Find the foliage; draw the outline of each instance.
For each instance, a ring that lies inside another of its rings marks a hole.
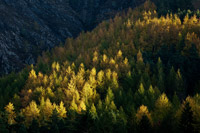
[[[4,99],[8,104],[0,117],[0,124],[3,131],[30,132],[117,132],[161,132],[169,127],[171,132],[180,131],[183,129],[192,129],[198,132],[200,123],[200,96],[194,92],[199,89],[200,75],[200,38],[200,19],[195,15],[191,16],[187,15],[182,19],[176,14],[168,14],[165,16],[158,17],[155,5],[148,0],[144,5],[138,7],[134,10],[130,9],[126,15],[117,16],[113,19],[103,22],[91,32],[82,33],[76,39],[68,38],[65,44],[52,50],[50,55],[48,51],[38,58],[38,64],[28,69],[28,72],[24,71],[20,73],[0,78],[0,90],[5,96],[1,97],[1,103]],[[9,103],[7,97],[13,97]],[[16,87],[18,90],[10,90]],[[5,85],[6,91],[2,89]],[[192,96],[186,98],[187,94]],[[184,122],[189,121],[189,124]],[[59,50],[65,52],[58,52]],[[146,130],[143,130],[144,126]]]

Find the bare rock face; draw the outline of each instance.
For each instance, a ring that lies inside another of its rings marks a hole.
[[[108,19],[113,16],[118,12],[129,7],[136,7],[139,3],[134,0],[0,0],[0,75],[8,73],[12,71],[17,71],[23,68],[25,64],[34,64],[38,55],[45,50],[50,49],[64,41],[68,37],[76,37],[81,31],[86,30],[90,30],[103,20]]]

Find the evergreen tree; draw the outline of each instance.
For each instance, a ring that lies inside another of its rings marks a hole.
[[[177,94],[180,99],[181,99],[185,98],[186,90],[185,88],[183,79],[179,68],[176,75],[177,87]]]
[[[173,93],[176,89],[177,91],[177,86],[176,73],[174,69],[174,67],[172,67],[169,73],[168,77],[168,81],[166,93],[170,95],[168,96],[173,96]]]
[[[35,119],[33,119],[31,124],[28,130],[28,132],[33,133],[39,133],[39,124],[37,120]]]
[[[9,103],[5,108],[8,118],[7,117],[8,121],[8,124],[11,125],[17,123],[15,121],[16,115],[14,111],[14,107],[12,103]]]
[[[191,110],[190,103],[188,102],[186,102],[181,115],[180,123],[179,128],[180,126],[180,131],[184,133],[193,133],[194,131],[194,124],[193,126],[194,122],[193,111]]]
[[[0,132],[5,133],[9,133],[9,129],[8,131],[7,126],[5,119],[3,118],[5,117],[1,111],[0,114]]]
[[[91,109],[90,108],[89,113],[91,117],[93,120],[97,119],[98,115],[97,116],[96,108],[94,104],[92,104]]]
[[[137,128],[138,128],[137,132],[138,130],[138,133],[152,133],[152,126],[147,116],[145,115],[143,115],[139,123]]]
[[[165,87],[164,76],[163,67],[161,59],[159,57],[157,64],[158,78],[158,87],[161,92],[161,93],[165,91]]]
[[[60,122],[58,115],[59,117],[59,115],[56,109],[55,110],[54,108],[53,113],[51,117],[52,123],[51,121],[50,128],[50,132],[53,133],[59,133],[59,125],[58,127],[59,120]]]

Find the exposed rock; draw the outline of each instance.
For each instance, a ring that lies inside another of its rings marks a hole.
[[[86,30],[90,30],[103,20],[107,19],[114,16],[118,12],[123,9],[127,9],[129,7],[134,7],[140,4],[135,2],[135,0],[1,0],[0,3],[0,74],[6,74],[14,70],[17,71],[24,67],[25,64],[34,64],[38,55],[43,51],[51,48],[65,41],[66,37],[76,37],[81,31]]]

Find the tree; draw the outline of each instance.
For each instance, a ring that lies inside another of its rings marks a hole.
[[[36,79],[37,77],[37,76],[34,69],[32,69],[29,74],[29,78],[32,79]]]
[[[51,117],[52,123],[51,121],[50,128],[50,132],[55,133],[59,133],[59,128],[58,124],[60,120],[59,119],[59,115],[56,109],[54,109]]]
[[[165,87],[163,86],[165,86],[164,82],[165,84],[164,79],[164,75],[162,62],[160,58],[159,57],[157,64],[158,78],[158,87],[162,93],[163,91],[164,93]]]
[[[54,107],[53,106],[50,100],[47,98],[45,102],[45,104],[42,110],[40,110],[44,113],[41,115],[45,115],[42,117],[45,117],[47,121],[48,119],[49,121],[49,119],[51,116],[53,112]]]
[[[90,84],[87,82],[86,81],[82,91],[82,95],[83,95],[87,105],[88,103],[88,99],[90,99],[92,97],[93,93],[93,89],[91,85],[92,84]]]
[[[58,116],[61,118],[66,118],[67,117],[66,114],[67,112],[65,106],[64,108],[64,103],[61,101],[59,106],[56,107],[57,113],[58,111]],[[77,109],[77,108],[76,107],[76,109]]]
[[[143,62],[143,59],[141,51],[139,50],[137,54],[137,62]]]
[[[22,111],[25,117],[26,123],[26,124],[30,124],[28,123],[32,122],[33,119],[37,120],[40,114],[40,108],[39,110],[35,101],[33,101],[28,105],[30,106],[28,106],[24,109]]]
[[[147,104],[150,110],[152,110],[154,107],[155,99],[156,101],[155,91],[152,86],[151,84],[147,92],[147,100],[148,98]]]
[[[172,67],[169,73],[168,77],[168,81],[166,93],[170,95],[170,96],[174,96],[173,95],[174,90],[177,90],[177,84],[176,77],[176,73],[174,69],[174,67]]]
[[[4,118],[5,117],[1,111],[0,113],[0,132],[3,133],[9,133],[9,129],[8,131],[6,121]]]
[[[97,111],[96,113],[96,108],[94,104],[95,103],[93,103],[89,111],[89,113],[92,119],[94,120],[98,118]]]
[[[76,81],[78,90],[81,90],[84,84],[85,80],[84,77],[85,79],[85,70],[84,65],[82,62],[79,67],[79,71],[76,77]]]
[[[112,75],[112,84],[111,85],[114,90],[115,90],[119,87],[118,80],[118,74],[115,72],[113,72]]]
[[[146,102],[147,98],[145,95],[145,90],[143,84],[141,83],[138,90],[135,92],[134,97],[134,98],[136,102],[135,105],[136,103],[136,107],[138,107],[142,104],[146,104],[147,100]]]
[[[107,95],[108,97],[111,101],[114,100],[114,94],[111,89],[110,86],[107,91]]]
[[[152,120],[151,119],[151,115],[148,110],[147,106],[141,105],[138,110],[136,116],[137,123],[141,123],[139,122],[141,121],[143,116],[146,116],[151,122]]]
[[[76,112],[78,111],[78,107],[76,103],[74,97],[73,100],[71,102],[69,109],[73,111],[77,111]]]
[[[137,128],[138,128],[137,132],[138,130],[138,133],[152,133],[152,126],[149,119],[146,115],[143,115],[139,123]]]
[[[11,125],[16,123],[15,119],[16,117],[16,115],[14,111],[14,107],[12,103],[10,101],[9,103],[5,108],[6,112],[8,116],[7,115],[8,119],[7,117],[8,121],[8,124]]]
[[[96,50],[93,54],[93,61],[92,59],[93,63],[93,67],[94,65],[96,67],[99,62],[98,56],[98,52]]]
[[[179,127],[180,127],[181,132],[186,133],[190,133],[188,132],[192,133],[194,132],[194,128],[193,126],[194,122],[193,111],[191,110],[190,103],[188,102],[186,102],[181,115],[180,123]]]
[[[137,54],[137,60],[136,67],[139,74],[143,74],[142,73],[144,70],[144,66],[145,66],[143,61],[143,57],[141,51],[139,50]]]
[[[177,87],[177,93],[178,97],[182,99],[183,98],[185,98],[185,92],[186,92],[183,79],[179,68],[176,75]]]
[[[177,93],[174,93],[172,101],[174,111],[175,110],[177,110],[180,106],[180,102],[179,97],[175,94]]]
[[[168,114],[171,108],[171,104],[165,93],[164,93],[156,100],[155,104],[154,117],[154,119],[158,122],[162,122],[165,117],[167,117]]]
[[[102,70],[98,72],[97,77],[97,87],[98,87],[100,92],[102,93],[104,90],[103,86],[105,82],[104,71],[103,72]]]
[[[32,122],[28,130],[28,132],[33,133],[39,133],[39,124],[37,120],[33,118]]]

